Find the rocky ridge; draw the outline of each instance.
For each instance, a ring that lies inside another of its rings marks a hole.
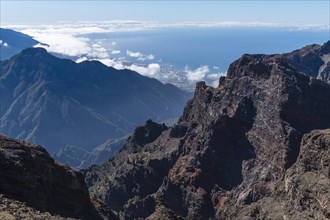
[[[80,172],[73,170],[67,166],[62,165],[53,160],[47,152],[40,146],[13,139],[0,135],[0,185],[1,201],[5,201],[5,198],[24,202],[26,207],[31,207],[38,211],[50,213],[52,215],[58,215],[64,217],[87,219],[102,219],[98,212],[92,204],[83,176]],[[22,205],[15,204],[19,207]]]
[[[269,196],[265,197],[254,203],[247,205],[240,205],[237,207],[231,207],[218,213],[219,219],[308,219],[330,219],[330,193],[329,189],[330,183],[330,129],[324,130],[315,130],[303,136],[301,144],[301,151],[297,161],[293,166],[286,171],[284,179],[276,184],[274,192]]]
[[[92,194],[101,200],[112,209],[120,213],[121,219],[214,219],[227,219],[236,218],[231,214],[236,212],[239,220],[240,210],[248,209],[258,203],[265,201],[278,192],[278,188],[287,176],[303,175],[304,171],[299,170],[300,157],[305,157],[305,143],[309,136],[307,135],[301,145],[303,135],[315,129],[325,129],[330,127],[330,85],[314,78],[316,73],[307,68],[297,69],[298,63],[289,57],[306,53],[303,51],[325,51],[322,56],[327,56],[330,44],[328,42],[322,46],[313,46],[282,55],[244,55],[229,66],[227,77],[221,77],[217,88],[208,87],[202,82],[197,84],[194,98],[189,101],[177,125],[169,128],[150,122],[138,129],[128,140],[120,152],[103,165],[93,166],[88,170],[84,171],[86,180]],[[297,207],[297,198],[292,194],[291,198],[293,203],[286,197],[288,208]],[[304,185],[300,188],[289,184],[286,192],[305,191]],[[307,209],[306,214],[317,216],[328,216],[317,209],[314,213]],[[306,185],[307,183],[302,176],[297,179]],[[267,211],[263,217],[274,219]],[[159,130],[150,138],[149,132]],[[320,206],[324,207],[324,198],[322,197]],[[262,215],[255,214],[256,220]],[[325,148],[330,147],[326,141]],[[329,190],[325,183],[325,190]]]
[[[330,83],[330,40],[323,45],[309,45],[299,50],[294,51],[283,55],[285,61],[286,61],[292,65],[298,70],[302,72],[307,73],[311,76],[326,82]]]

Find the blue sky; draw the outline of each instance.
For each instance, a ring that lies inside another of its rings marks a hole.
[[[169,22],[194,21],[216,21],[263,22],[290,23],[301,24],[315,24],[324,25],[329,24],[330,3],[326,0],[322,1],[222,1],[7,1],[1,0],[1,25],[14,24],[51,24],[60,21],[93,21],[116,20],[139,20]]]

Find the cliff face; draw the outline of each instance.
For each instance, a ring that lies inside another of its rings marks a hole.
[[[277,192],[277,185],[289,174],[288,168],[293,169],[292,165],[296,163],[300,150],[300,143],[303,135],[314,129],[322,129],[330,127],[330,85],[309,76],[311,72],[304,74],[288,61],[288,55],[245,55],[230,65],[227,77],[220,78],[219,88],[211,88],[202,83],[197,84],[194,98],[189,101],[178,124],[170,128],[165,128],[151,139],[147,138],[148,131],[141,136],[136,131],[121,151],[106,163],[99,166],[94,166],[84,172],[92,194],[99,198],[116,211],[120,211],[123,219],[145,218],[152,219],[184,218],[191,219],[226,218],[231,215],[230,207],[248,206],[272,195]],[[136,136],[143,137],[148,141],[137,140]],[[150,130],[161,125],[153,124]]]
[[[306,73],[316,78],[326,82],[330,83],[330,41],[329,41],[323,45],[313,45],[307,46],[299,50],[294,51],[283,55],[285,60],[293,66],[298,70],[302,72]]]
[[[100,219],[99,215],[93,206],[90,200],[89,195],[83,176],[80,172],[73,170],[67,166],[60,165],[50,157],[50,156],[42,147],[2,136],[0,136],[0,191],[5,197],[23,202],[28,206],[32,207],[40,211],[46,211],[52,214],[61,216],[88,219]]]
[[[220,219],[307,219],[330,219],[330,175],[329,171],[330,157],[330,129],[326,130],[315,130],[305,135],[302,140],[300,154],[296,163],[286,171],[284,180],[277,183],[274,192],[269,196],[249,205],[240,205],[237,207],[230,207],[228,210],[217,213]]]

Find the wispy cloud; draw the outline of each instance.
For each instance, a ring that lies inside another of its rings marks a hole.
[[[147,64],[147,65],[132,63],[134,64],[127,64],[125,61],[117,59],[99,59],[99,61],[106,65],[120,70],[123,69],[128,69],[136,72],[144,76],[155,78],[159,79],[160,78],[161,68],[160,64],[156,63]],[[75,62],[80,62],[85,60],[87,59],[79,59]]]
[[[110,54],[117,55],[115,54],[120,54],[122,52],[119,50],[114,50],[110,52],[112,53]]]
[[[17,30],[24,31],[31,35],[36,30],[46,30],[54,34],[59,33],[64,33],[74,35],[84,34],[117,32],[134,31],[153,29],[166,28],[198,27],[201,28],[219,28],[242,27],[259,27],[278,28],[305,29],[319,29],[328,30],[330,25],[312,24],[279,23],[269,22],[262,22],[258,21],[252,22],[228,21],[218,21],[202,22],[190,21],[171,23],[165,23],[153,21],[122,20],[113,20],[109,21],[97,21],[59,22],[58,24],[48,25],[6,25],[1,27],[8,28]]]

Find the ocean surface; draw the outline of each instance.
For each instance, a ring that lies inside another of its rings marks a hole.
[[[246,53],[263,53],[268,54],[289,52],[309,44],[322,44],[329,39],[329,34],[327,30],[292,30],[277,28],[242,28],[238,29],[230,28],[223,28],[219,29],[211,28],[170,28],[166,29],[124,32],[106,33],[98,33],[83,35],[96,42],[102,42],[102,46],[110,50],[121,50],[120,54],[111,55],[115,58],[122,58],[128,61],[134,62],[138,61],[135,57],[131,57],[126,54],[127,50],[147,55],[153,55],[155,59],[149,60],[139,61],[141,63],[158,63],[164,65],[169,65],[178,70],[184,70],[187,66],[192,69],[207,65],[211,72],[226,72],[229,64],[242,55]]]

